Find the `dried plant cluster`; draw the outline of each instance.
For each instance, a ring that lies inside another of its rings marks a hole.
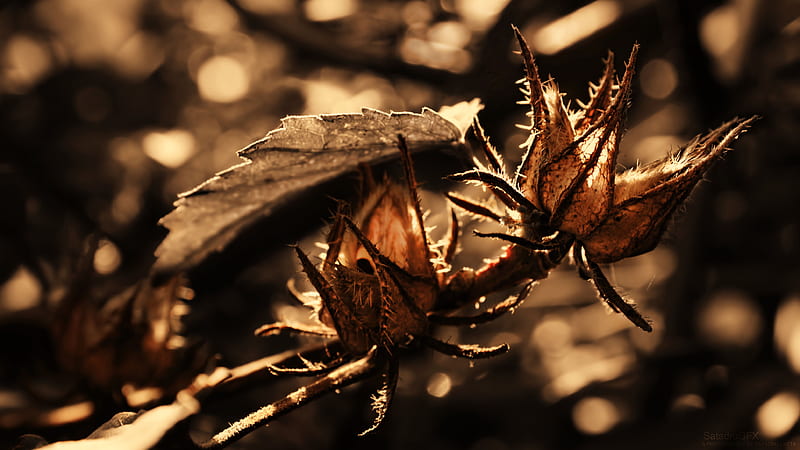
[[[365,433],[375,429],[385,417],[397,382],[399,349],[420,343],[446,354],[475,359],[506,353],[508,345],[485,347],[441,342],[430,335],[432,325],[471,326],[493,320],[517,307],[526,297],[533,281],[544,278],[566,255],[571,255],[581,277],[590,281],[603,301],[645,332],[653,327],[610,283],[598,266],[652,250],[659,241],[671,216],[710,166],[755,119],[735,119],[694,140],[674,154],[652,164],[617,173],[616,163],[629,101],[638,46],[633,47],[620,80],[615,75],[612,53],[608,55],[600,82],[590,86],[590,100],[575,111],[567,107],[555,81],[542,82],[532,54],[522,35],[515,29],[525,67],[523,91],[530,109],[530,131],[520,166],[511,174],[474,117],[473,131],[484,159],[471,171],[450,175],[451,179],[479,185],[504,207],[499,211],[487,202],[447,193],[450,202],[466,213],[503,224],[507,232],[474,234],[507,243],[500,257],[479,268],[451,268],[459,231],[458,216],[451,211],[451,228],[444,241],[434,244],[429,239],[424,221],[409,146],[401,130],[394,141],[403,162],[405,181],[400,183],[387,179],[377,183],[367,168],[363,169],[364,188],[362,201],[351,215],[343,204],[335,215],[327,237],[327,251],[319,267],[298,247],[296,254],[315,292],[294,294],[299,300],[315,310],[316,325],[279,322],[260,327],[258,335],[293,332],[330,338],[322,353],[318,349],[269,366],[271,373],[319,376],[313,383],[231,425],[204,445],[214,447],[225,446],[257,427],[325,393],[377,373],[381,385],[372,402],[376,417]],[[486,295],[520,285],[519,293],[474,316],[460,316],[456,310]]]
[[[448,355],[470,359],[487,358],[508,352],[509,345],[452,344],[434,338],[435,326],[471,327],[492,321],[517,308],[538,281],[570,255],[581,277],[591,282],[603,302],[644,331],[653,331],[650,322],[612,286],[599,266],[650,251],[657,245],[674,211],[683,202],[706,171],[756,119],[734,119],[699,137],[660,161],[617,173],[616,164],[631,92],[638,46],[633,47],[621,78],[615,75],[613,55],[609,54],[599,83],[590,85],[589,102],[571,110],[554,80],[542,81],[531,51],[518,29],[514,28],[524,64],[522,87],[531,123],[519,166],[512,172],[485,134],[477,118],[479,100],[433,111],[388,113],[364,108],[363,113],[286,117],[280,127],[238,153],[246,161],[220,173],[180,197],[174,210],[160,221],[171,231],[159,248],[151,276],[111,305],[128,305],[100,311],[78,309],[79,314],[64,314],[56,329],[65,358],[77,360],[75,371],[96,372],[90,382],[116,389],[124,377],[131,387],[160,383],[164,389],[148,395],[145,403],[178,391],[175,402],[140,414],[113,419],[93,436],[97,444],[113,447],[123,438],[146,448],[161,440],[166,448],[223,448],[265,424],[328,393],[373,375],[380,383],[372,401],[374,419],[363,433],[371,432],[384,421],[397,385],[401,353],[407,348],[425,346]],[[355,205],[340,204],[326,237],[326,253],[318,264],[297,246],[295,254],[314,291],[301,293],[288,283],[293,296],[314,311],[311,323],[275,322],[255,330],[260,337],[287,332],[324,338],[316,347],[285,352],[230,369],[219,367],[211,374],[202,374],[180,390],[207,360],[199,351],[174,352],[183,346],[176,319],[185,293],[181,274],[236,239],[257,220],[292,204],[302,192],[358,167],[362,174],[362,199]],[[452,180],[478,186],[483,192],[471,197],[444,192],[452,205],[449,230],[441,242],[432,242],[425,222],[411,152],[437,148],[465,148],[465,134],[471,128],[480,151],[473,169],[447,176]],[[276,375],[314,376],[309,384],[233,423],[200,445],[188,435],[186,421],[210,398]],[[497,241],[499,256],[477,268],[452,266],[460,234],[459,212],[500,224],[504,231],[473,234]],[[370,166],[400,155],[405,179],[374,178]],[[462,308],[509,291],[517,293],[477,313],[464,315]],[[122,365],[119,344],[127,334],[132,335],[133,356]],[[191,373],[174,374],[171,368],[190,365]],[[73,301],[64,302],[65,311],[72,311]]]

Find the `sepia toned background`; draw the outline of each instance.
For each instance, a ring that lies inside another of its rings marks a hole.
[[[367,425],[371,382],[308,405],[238,443],[231,448],[346,448],[512,450],[563,449],[794,448],[800,444],[800,211],[800,3],[790,0],[608,0],[555,2],[532,0],[40,0],[4,2],[0,9],[0,184],[3,188],[0,243],[0,445],[11,446],[22,433],[36,433],[48,441],[83,438],[118,411],[134,411],[167,398],[214,354],[218,365],[232,366],[311,342],[293,338],[256,339],[251,330],[271,320],[307,315],[286,294],[286,279],[302,278],[286,245],[296,243],[311,252],[336,198],[352,198],[356,179],[348,176],[319,190],[313,200],[259,225],[233,246],[186,275],[187,284],[175,294],[185,300],[130,313],[152,318],[152,329],[105,329],[103,324],[136,323],[118,316],[129,301],[128,289],[147,274],[157,245],[167,232],[156,224],[178,195],[240,160],[235,152],[277,126],[285,115],[358,112],[363,106],[388,111],[417,111],[481,97],[483,127],[511,164],[519,160],[525,109],[515,81],[523,75],[510,24],[518,25],[533,49],[542,75],[550,74],[573,103],[588,99],[587,83],[598,79],[609,50],[615,52],[618,71],[636,41],[642,47],[620,163],[625,168],[660,158],[695,136],[732,118],[759,114],[762,118],[710,172],[678,214],[662,245],[650,253],[617,263],[607,270],[611,280],[653,320],[655,331],[647,335],[606,310],[569,263],[550,274],[515,314],[474,330],[441,330],[440,337],[468,343],[511,343],[510,354],[473,364],[424,351],[404,357],[397,397],[386,423],[371,436],[355,437]],[[278,380],[216,400],[190,426],[199,440],[244,414],[291,391],[304,380]],[[440,176],[469,165],[469,155],[429,154],[416,158],[431,222],[446,222],[447,212],[440,190],[461,188],[441,183]],[[468,237],[472,228],[487,226],[464,219],[464,251],[456,264],[475,266],[500,252],[498,244]]]

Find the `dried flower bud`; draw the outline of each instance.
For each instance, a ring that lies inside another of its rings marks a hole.
[[[617,293],[597,263],[610,263],[654,249],[661,237],[672,213],[682,203],[711,164],[722,155],[729,144],[746,130],[756,118],[732,120],[702,137],[698,137],[679,152],[647,166],[617,174],[615,168],[639,45],[634,45],[621,80],[616,82],[612,53],[606,58],[604,71],[598,85],[590,85],[590,101],[575,112],[566,107],[554,81],[542,82],[529,47],[518,29],[514,28],[520,46],[525,68],[523,92],[530,107],[530,136],[524,145],[526,152],[513,179],[507,178],[498,155],[476,121],[475,134],[489,162],[490,171],[479,167],[472,171],[451,175],[450,179],[483,184],[512,212],[505,214],[451,194],[449,198],[455,204],[471,213],[509,225],[513,234],[475,232],[478,236],[500,239],[512,244],[499,258],[473,273],[459,272],[448,283],[449,290],[477,295],[493,291],[499,285],[541,278],[570,251],[581,276],[592,282],[602,300],[613,310],[621,313],[643,330],[652,332],[652,327],[630,302]]]
[[[561,94],[553,81],[541,82],[532,54],[521,34],[515,29],[525,65],[524,92],[531,107],[531,134],[527,143],[528,150],[518,171],[520,190],[532,203],[549,217],[548,225],[554,229],[571,234],[585,247],[588,258],[594,262],[608,263],[651,250],[658,242],[673,211],[685,199],[711,163],[720,157],[729,144],[745,131],[755,118],[731,121],[702,137],[698,137],[678,153],[644,167],[617,174],[615,168],[639,45],[633,47],[621,80],[615,83],[612,53],[606,60],[604,72],[598,84],[590,86],[590,101],[574,113],[565,108]]]
[[[332,371],[327,375],[302,390],[304,396],[315,390],[321,393],[336,389],[339,384],[349,383],[377,368],[380,386],[372,401],[374,421],[361,435],[374,430],[383,420],[391,402],[399,374],[396,348],[415,340],[445,354],[473,359],[486,358],[505,353],[510,348],[505,344],[488,347],[452,344],[437,340],[427,333],[431,322],[452,325],[473,325],[491,320],[517,307],[528,294],[528,285],[517,296],[475,316],[458,317],[435,307],[443,278],[439,270],[448,266],[457,246],[458,223],[451,224],[451,233],[438,247],[444,250],[432,249],[427,239],[410,152],[404,136],[397,135],[406,178],[405,186],[389,182],[375,183],[368,168],[364,170],[365,199],[352,220],[340,207],[327,237],[328,250],[319,270],[302,250],[296,248],[297,257],[320,299],[316,312],[320,323],[311,326],[278,322],[260,327],[255,334],[266,335],[287,331],[330,337],[338,337],[344,351],[342,355],[330,361],[319,363],[305,361],[305,368],[272,367],[271,370],[306,374]],[[221,443],[238,436],[241,430],[257,422],[266,423],[287,407],[285,402],[278,406],[260,409],[266,412],[257,419],[252,414],[234,425],[211,439]],[[294,393],[285,398],[296,398]]]
[[[640,254],[652,250],[657,244],[673,211],[682,203],[711,164],[723,154],[730,143],[745,131],[755,118],[745,120],[735,119],[723,125],[704,136],[699,136],[679,152],[643,167],[629,170],[616,176],[614,204],[601,224],[582,240],[590,257],[595,262],[605,263]]]
[[[354,220],[364,234],[366,238],[373,242],[380,253],[411,275],[430,280],[436,279],[421,221],[418,217],[406,187],[388,181],[378,185],[365,201]],[[346,233],[343,238],[340,260],[343,266],[359,267],[372,263],[367,251],[352,233]],[[436,293],[428,288],[426,293],[419,292],[419,296],[414,297],[421,309],[426,311],[432,308]]]
[[[614,188],[614,174],[624,113],[627,108],[638,46],[634,46],[621,82],[617,87],[614,83],[613,54],[607,58],[604,73],[598,85],[590,89],[591,99],[581,110],[572,113],[565,108],[561,94],[554,82],[542,83],[538,76],[533,57],[522,36],[518,33],[525,63],[528,100],[531,106],[532,125],[528,151],[520,168],[523,193],[544,212],[550,214],[550,226],[581,238],[587,235],[603,221],[612,205]]]
[[[343,229],[332,241],[340,240],[340,244],[333,243],[332,261],[339,262],[324,265],[323,273],[327,276],[336,295],[342,302],[327,302],[321,318],[324,323],[337,329],[346,346],[363,352],[385,339],[394,344],[404,342],[409,334],[423,333],[426,329],[425,313],[433,307],[438,287],[433,266],[430,259],[427,241],[408,189],[400,185],[386,181],[376,186],[367,198],[352,222],[357,228]],[[391,279],[390,271],[405,274]],[[367,330],[379,330],[379,335],[373,337]],[[388,264],[401,270],[393,271]],[[413,305],[406,300],[413,299]]]

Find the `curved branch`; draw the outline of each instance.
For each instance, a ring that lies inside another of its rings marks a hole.
[[[333,33],[312,24],[292,14],[259,15],[251,13],[232,0],[226,2],[236,10],[248,27],[267,32],[291,45],[290,46],[314,57],[340,65],[369,70],[390,77],[402,76],[442,86],[452,83],[458,75],[451,72],[420,65],[408,64],[390,53],[374,47],[358,45],[341,38],[341,33]]]

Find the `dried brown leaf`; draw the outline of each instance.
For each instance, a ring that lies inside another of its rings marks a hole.
[[[461,145],[465,132],[481,105],[477,99],[470,102],[463,102],[443,110],[442,115],[425,107],[421,113],[399,112],[388,113],[366,108],[360,113],[311,116],[289,116],[282,120],[281,127],[270,132],[262,139],[239,151],[245,162],[227,169],[193,189],[181,195],[175,204],[176,208],[161,220],[161,224],[169,229],[169,233],[156,251],[157,260],[154,267],[157,272],[170,273],[190,268],[206,258],[211,253],[222,249],[244,230],[259,219],[270,215],[278,208],[287,204],[304,190],[356,169],[359,164],[372,164],[397,156],[397,135],[402,134],[414,151]]]

